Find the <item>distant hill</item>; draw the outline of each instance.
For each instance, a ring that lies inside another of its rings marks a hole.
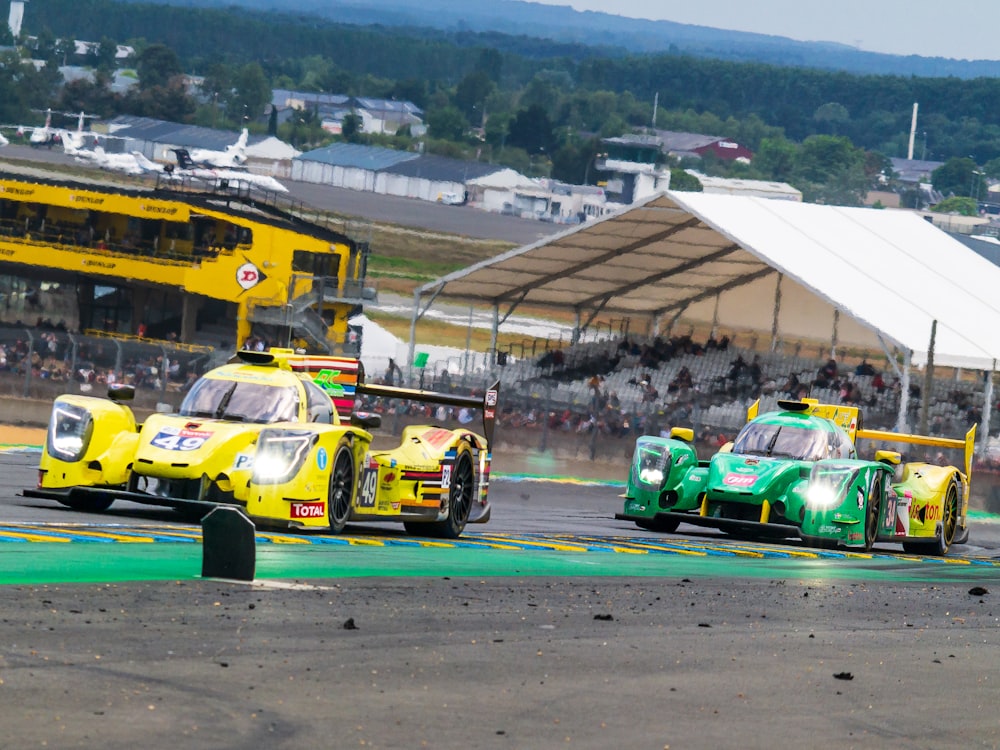
[[[244,7],[299,16],[317,16],[340,23],[394,27],[419,27],[450,31],[495,32],[600,47],[603,54],[680,53],[740,62],[754,61],[789,66],[799,66],[866,74],[892,74],[905,76],[974,78],[1000,76],[1000,61],[947,59],[938,57],[902,56],[863,51],[843,44],[827,42],[803,42],[778,36],[725,30],[666,21],[650,21],[517,0],[329,0],[297,0],[293,5],[284,0],[159,0],[167,4],[196,7]]]

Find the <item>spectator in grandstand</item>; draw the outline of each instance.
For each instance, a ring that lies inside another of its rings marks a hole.
[[[836,387],[838,375],[836,360],[831,357],[817,372],[817,376],[813,383],[814,387],[825,388],[831,388]]]
[[[676,393],[680,391],[690,389],[693,385],[693,381],[691,373],[687,366],[682,366],[675,377],[671,381],[668,386],[668,393]]]
[[[659,397],[658,391],[649,380],[643,380],[643,394],[642,399],[643,403],[655,403]]]
[[[876,372],[875,368],[864,358],[861,363],[859,363],[855,370],[855,375],[860,376],[874,376]]]
[[[780,393],[789,397],[790,398],[797,398],[799,394],[800,382],[796,373],[792,372],[788,376],[784,383],[780,388]]]

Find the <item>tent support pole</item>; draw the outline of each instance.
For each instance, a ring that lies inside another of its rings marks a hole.
[[[891,367],[896,377],[902,380],[902,372],[893,354],[880,333],[878,332],[877,337],[884,353],[885,353],[889,366]]]
[[[992,363],[992,369],[985,373],[986,379],[983,410],[981,420],[980,451],[980,456],[985,458],[989,445],[989,434],[993,395],[994,388],[993,381],[993,377],[996,370],[996,360],[994,359]]]
[[[420,307],[421,293],[419,289],[414,292],[414,306],[411,321],[408,350],[407,365],[407,385],[412,384],[413,380],[413,364],[415,353],[415,334],[417,322],[423,316],[433,303],[442,290],[443,286],[435,290],[428,302],[426,307],[422,311]]]
[[[783,278],[783,274],[779,273],[777,276],[774,299],[773,315],[772,319],[771,336],[770,351],[773,352],[777,349],[778,339],[779,318],[781,306],[781,287]]]
[[[575,326],[573,344],[579,343],[580,338],[580,334],[588,328],[596,317],[601,313],[610,300],[611,296],[606,296],[594,310],[593,310],[584,323],[581,324],[581,315],[578,307],[575,311]]]
[[[711,336],[713,339],[717,338],[718,330],[719,305],[720,303],[721,295],[717,294],[715,298],[713,313]]]
[[[933,386],[934,362],[934,355],[936,338],[937,320],[932,321],[930,337],[924,374],[924,380],[922,394],[921,412],[919,426],[919,432],[923,435],[929,435],[929,412],[931,400],[931,393]]]
[[[908,432],[907,425],[907,418],[910,380],[911,358],[912,354],[908,349],[904,355],[904,359],[899,400],[899,410],[896,431],[902,433]]]
[[[581,314],[579,309],[574,309],[574,326],[571,339],[571,345],[574,346],[580,342],[582,332],[581,327]]]
[[[499,307],[499,303],[495,303],[493,307],[493,313],[491,325],[491,332],[489,353],[489,364],[491,368],[496,368],[497,358],[498,330],[500,322]]]
[[[834,309],[833,323],[831,343],[830,358],[837,359],[837,349],[839,334],[839,323],[840,313],[839,309]]]

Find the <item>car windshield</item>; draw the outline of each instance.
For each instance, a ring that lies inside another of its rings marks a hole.
[[[220,419],[267,424],[285,421],[297,421],[299,396],[295,386],[279,386],[228,380],[204,378],[195,384],[182,403],[179,412],[182,416]]]
[[[801,427],[769,423],[751,422],[744,427],[735,440],[732,453],[737,454],[777,457],[811,461],[827,458],[829,442],[825,432],[814,427]]]

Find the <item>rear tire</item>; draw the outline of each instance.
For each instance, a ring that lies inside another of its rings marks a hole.
[[[442,521],[425,524],[424,534],[435,538],[456,539],[461,535],[469,517],[474,499],[475,485],[475,476],[471,455],[467,449],[459,451],[453,468],[448,500],[448,517]],[[405,528],[410,529],[409,523]]]
[[[957,529],[958,507],[958,488],[956,482],[952,481],[947,488],[942,505],[940,531],[935,539],[927,542],[902,542],[903,550],[910,554],[915,554],[935,556],[945,556],[955,541]]]
[[[356,471],[354,455],[350,445],[346,439],[342,439],[335,452],[328,488],[328,520],[330,531],[334,533],[340,533],[345,527],[350,517],[356,483]]]

